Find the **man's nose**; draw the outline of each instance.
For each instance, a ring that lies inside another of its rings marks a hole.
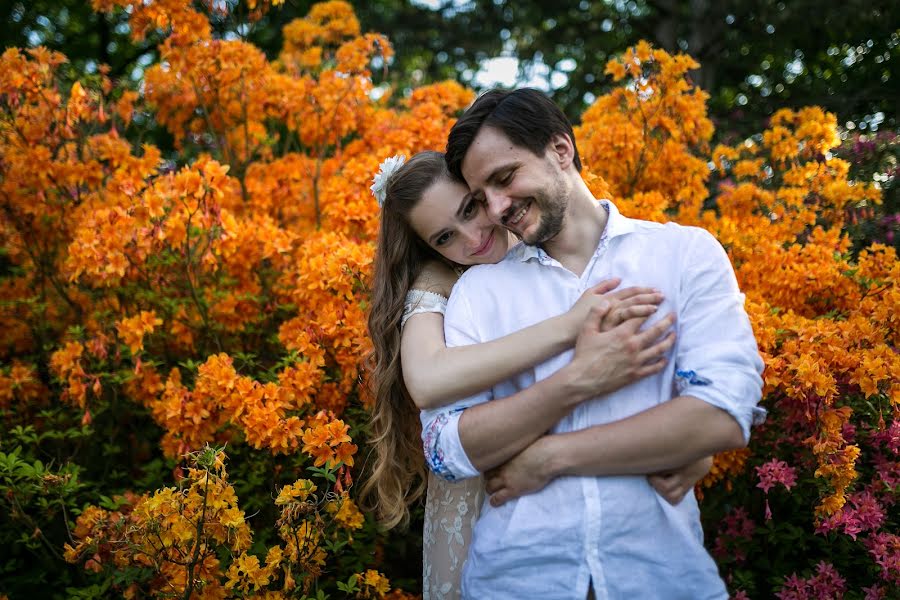
[[[493,223],[503,225],[503,218],[510,207],[511,201],[509,197],[504,193],[489,189],[485,191],[485,198],[487,213]]]

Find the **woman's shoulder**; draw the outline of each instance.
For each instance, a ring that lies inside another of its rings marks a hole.
[[[426,291],[440,295],[444,297],[449,297],[450,292],[458,277],[454,270],[444,263],[437,261],[429,261],[424,267],[421,272],[412,284],[411,289]]]

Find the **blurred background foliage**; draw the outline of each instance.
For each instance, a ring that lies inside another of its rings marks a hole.
[[[450,78],[479,90],[494,81],[489,74],[498,68],[518,67],[518,85],[526,83],[547,89],[574,119],[597,97],[612,87],[603,70],[608,58],[643,38],[666,50],[688,52],[702,65],[694,79],[711,94],[710,110],[717,121],[728,120],[730,131],[757,131],[761,122],[778,108],[816,104],[838,115],[849,130],[896,127],[900,96],[900,75],[895,68],[900,57],[900,3],[890,0],[719,0],[563,0],[541,1],[519,0],[357,0],[352,2],[365,31],[387,32],[397,52],[394,63],[385,75],[399,90]],[[82,0],[4,0],[0,14],[7,26],[0,30],[0,47],[44,45],[67,54],[76,70],[109,64],[112,76],[140,80],[142,68],[152,63],[158,39],[148,39],[138,46],[129,41],[126,15],[110,16],[93,12],[89,3]],[[269,12],[250,29],[232,30],[229,20],[217,23],[220,35],[245,37],[274,58],[281,45],[281,28],[292,19],[307,14],[311,0],[287,0],[279,10]]]

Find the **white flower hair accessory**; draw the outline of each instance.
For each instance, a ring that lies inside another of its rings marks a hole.
[[[395,155],[386,159],[380,164],[379,171],[374,177],[372,186],[370,188],[378,203],[379,207],[383,206],[386,197],[387,187],[391,178],[394,174],[404,163],[407,158],[403,155]]]

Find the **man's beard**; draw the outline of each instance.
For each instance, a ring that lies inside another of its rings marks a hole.
[[[540,245],[554,238],[561,231],[568,201],[562,188],[553,192],[554,199],[546,191],[542,190],[533,197],[533,205],[540,209],[541,217],[537,230],[533,235],[523,236],[522,240],[528,245]]]

